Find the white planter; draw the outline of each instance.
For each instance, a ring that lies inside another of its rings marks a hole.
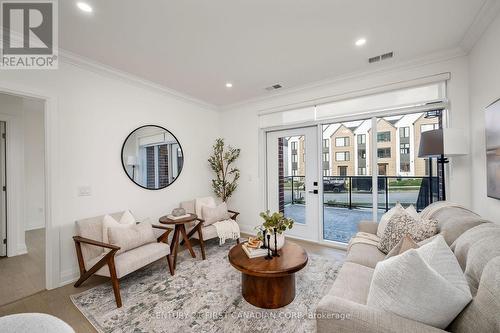
[[[285,242],[285,237],[284,233],[279,234],[278,232],[276,239],[277,250],[279,250],[284,246]],[[270,242],[270,249],[274,251],[275,249],[275,237],[273,232],[271,232],[270,235],[271,235]],[[267,235],[266,237],[266,246],[267,244]]]

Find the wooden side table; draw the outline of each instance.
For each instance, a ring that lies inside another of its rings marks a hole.
[[[185,225],[192,222],[196,221],[198,217],[196,214],[188,214],[190,216],[179,219],[171,219],[167,216],[164,216],[159,219],[160,224],[173,225],[174,227],[174,232],[172,242],[170,245],[170,250],[173,257],[173,268],[175,271],[176,265],[176,261],[179,244],[179,238],[181,234],[184,241],[192,257],[195,258],[196,256],[188,237],[187,236]]]
[[[262,308],[274,309],[282,307],[292,302],[295,297],[295,273],[305,267],[308,261],[308,256],[304,249],[295,243],[287,240],[281,250],[279,250],[280,257],[275,257],[271,260],[267,260],[263,257],[250,259],[245,254],[241,244],[234,246],[230,251],[228,257],[231,265],[242,273],[242,295],[247,301],[255,306]]]

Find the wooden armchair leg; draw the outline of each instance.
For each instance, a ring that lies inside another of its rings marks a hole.
[[[198,227],[198,236],[200,244],[200,247],[202,255],[202,259],[205,260],[206,260],[205,247],[203,236],[202,232],[201,227]]]
[[[169,268],[170,273],[173,277],[174,275],[174,269],[173,264],[170,253],[168,256],[167,254],[167,260]]]
[[[108,265],[110,273],[111,281],[113,288],[114,293],[116,302],[118,308],[122,307],[122,303],[120,291],[119,281],[116,274],[116,270],[115,266],[114,259],[112,256],[108,261]]]

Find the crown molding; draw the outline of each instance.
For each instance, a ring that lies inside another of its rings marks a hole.
[[[473,22],[465,34],[460,44],[461,48],[467,53],[471,51],[475,45],[482,36],[489,26],[495,19],[500,12],[500,0],[486,0],[478,13],[475,18]]]
[[[95,73],[123,81],[124,82],[152,90],[176,99],[203,107],[212,110],[218,110],[217,106],[199,99],[193,97],[174,90],[140,77],[104,64],[95,61],[62,49],[59,49],[59,61],[82,69],[89,70]]]
[[[228,111],[261,102],[270,101],[276,98],[282,97],[325,87],[346,81],[359,79],[368,76],[388,74],[404,70],[409,70],[432,64],[450,60],[457,58],[466,56],[468,54],[460,47],[458,47],[434,53],[418,58],[384,66],[375,69],[356,71],[344,75],[336,76],[327,79],[288,89],[265,96],[258,97],[229,105],[219,107],[219,110],[224,111]]]

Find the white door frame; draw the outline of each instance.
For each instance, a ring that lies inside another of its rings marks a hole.
[[[57,96],[48,92],[31,87],[8,82],[0,83],[0,93],[8,94],[21,97],[35,98],[45,100],[44,111],[45,149],[45,223],[46,237],[45,242],[46,250],[45,254],[46,284],[46,289],[52,289],[59,287],[60,279],[59,273],[60,271],[60,232],[59,228],[60,214],[56,204],[57,194],[61,192],[57,176],[59,173],[59,166],[58,159],[59,155],[58,142],[58,119]],[[10,192],[16,188],[9,186],[9,178],[13,171],[12,158],[8,158],[14,153],[9,147],[8,133],[7,135],[7,195],[8,215],[7,219],[8,237],[12,234],[16,236],[19,232],[19,226],[11,222],[16,220],[10,218],[13,211],[19,215],[19,210],[23,211],[23,205],[19,202],[13,202]],[[13,249],[8,246],[8,253],[17,253],[16,249]],[[9,130],[9,121],[13,120],[6,119],[7,125],[7,133]],[[8,241],[8,245],[13,242]]]
[[[320,218],[318,214],[319,198],[320,194],[319,189],[319,184],[321,175],[318,172],[317,162],[313,160],[307,160],[307,165],[305,169],[305,175],[306,179],[305,186],[305,195],[306,201],[305,214],[306,224],[295,223],[292,230],[287,231],[287,236],[314,242],[318,242],[319,238]],[[275,211],[279,210],[274,201],[279,193],[275,190],[268,189],[270,182],[278,180],[278,174],[270,174],[269,169],[269,159],[267,155],[273,156],[273,161],[275,154],[277,158],[277,146],[269,147],[268,143],[270,138],[273,142],[280,137],[299,136],[306,135],[305,146],[306,156],[309,156],[313,151],[315,155],[318,149],[317,144],[318,130],[318,126],[307,126],[299,128],[288,129],[277,131],[266,131],[266,184],[268,196],[266,203],[266,208]],[[313,186],[311,182],[318,182],[318,186]],[[313,194],[313,190],[318,191]]]

